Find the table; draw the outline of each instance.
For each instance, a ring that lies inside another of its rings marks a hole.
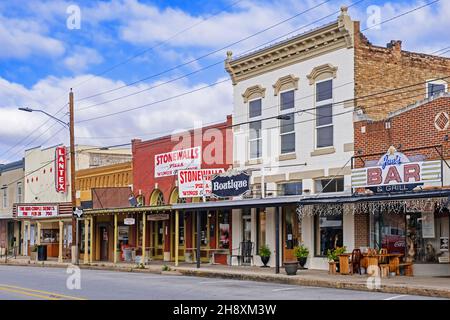
[[[389,270],[389,272],[396,272],[397,276],[398,274],[398,266],[400,263],[400,257],[404,256],[404,254],[399,253],[377,254],[370,254],[364,253],[361,262],[361,267],[368,269],[370,265],[379,267],[379,260],[382,258],[388,258]]]

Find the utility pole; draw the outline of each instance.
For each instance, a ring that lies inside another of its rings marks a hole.
[[[69,110],[70,148],[70,171],[71,179],[70,184],[71,190],[71,194],[72,212],[74,212],[76,208],[76,203],[75,172],[75,156],[74,133],[74,98],[73,93],[71,87],[69,95]],[[72,216],[72,251],[71,249],[72,257],[72,264],[78,264],[78,240],[77,219],[73,213]]]

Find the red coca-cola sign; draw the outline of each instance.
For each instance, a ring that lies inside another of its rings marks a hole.
[[[67,164],[66,149],[64,146],[60,146],[56,148],[55,159],[55,183],[56,191],[59,192],[66,192],[67,186]]]

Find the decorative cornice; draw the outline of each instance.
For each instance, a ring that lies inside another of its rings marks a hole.
[[[274,90],[274,94],[276,97],[281,90],[293,89],[297,90],[298,88],[298,82],[299,78],[291,74],[291,75],[286,76],[279,78],[275,84],[273,86]]]
[[[341,14],[336,21],[305,33],[275,44],[268,47],[232,60],[232,54],[229,50],[225,63],[225,68],[232,80],[234,85],[241,81],[257,76],[264,73],[316,57],[324,54],[344,48],[352,48],[354,45],[354,23],[348,15],[346,6],[341,9]]]
[[[322,75],[326,75],[330,77],[336,78],[337,71],[337,67],[335,67],[330,64],[323,64],[323,65],[313,68],[313,69],[309,75],[307,75],[308,80],[310,85],[314,84],[317,78]]]
[[[244,99],[244,103],[247,103],[250,99],[259,98],[264,98],[266,89],[264,88],[260,85],[256,85],[246,89],[246,90],[242,95],[242,96]]]

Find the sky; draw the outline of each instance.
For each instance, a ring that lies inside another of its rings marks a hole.
[[[222,63],[229,49],[235,56],[335,20],[340,7],[357,2],[357,0],[189,0],[117,0],[103,1],[18,0],[0,2],[0,164],[22,159],[25,150],[38,146],[45,147],[68,142],[68,129],[41,113],[29,113],[18,111],[18,107],[41,109],[68,123],[68,96],[71,87],[75,98],[75,135],[77,144],[107,146],[128,143],[134,138],[146,139],[193,127],[199,123],[208,124],[225,121],[227,115],[232,113],[232,85]],[[431,53],[450,46],[448,31],[450,27],[450,0],[441,0],[436,3],[363,32],[373,44],[384,46],[391,40],[402,40],[405,50]],[[348,9],[352,20],[361,20],[361,30],[372,25],[378,11],[381,22],[434,0],[388,1],[384,0],[364,0]],[[134,110],[102,118],[98,117],[128,109]],[[291,20],[263,32],[267,28],[294,16]]]

